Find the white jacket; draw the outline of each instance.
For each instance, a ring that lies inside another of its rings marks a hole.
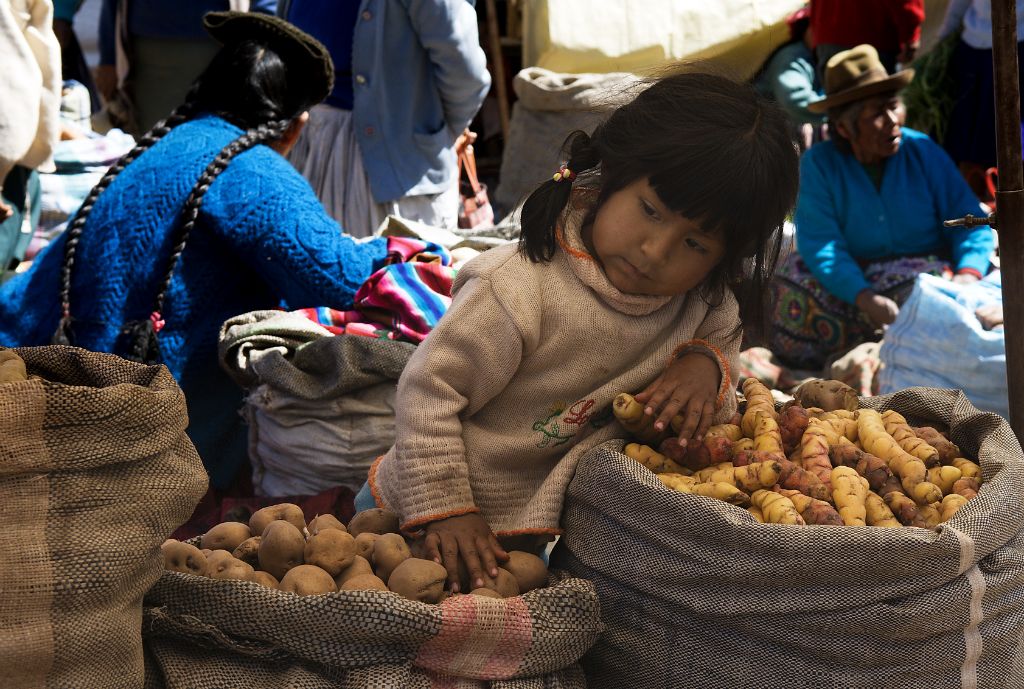
[[[53,171],[53,149],[59,137],[59,116],[62,85],[60,47],[52,28],[53,8],[51,0],[0,0],[0,130],[0,183],[16,164],[46,172]]]

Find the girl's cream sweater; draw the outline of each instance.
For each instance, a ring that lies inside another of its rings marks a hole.
[[[639,392],[662,372],[672,357],[686,351],[704,351],[718,362],[723,376],[714,422],[725,422],[737,409],[732,373],[741,338],[730,337],[738,321],[738,305],[730,291],[721,306],[710,307],[696,294],[667,297],[639,296],[618,292],[585,248],[580,233],[587,209],[578,192],[559,229],[559,249],[549,263],[532,263],[512,245],[493,249],[470,262],[457,276],[452,306],[411,358],[398,384],[395,445],[371,467],[369,484],[378,505],[399,513],[405,531],[414,532],[433,520],[479,511],[497,535],[557,534],[564,493],[580,457],[596,444],[626,435],[611,413],[611,402],[619,392]]]

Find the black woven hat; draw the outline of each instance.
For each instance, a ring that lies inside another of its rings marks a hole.
[[[203,20],[204,27],[213,38],[224,46],[248,40],[264,43],[281,57],[288,67],[289,81],[303,84],[308,92],[311,105],[321,102],[332,91],[334,80],[334,68],[332,60],[325,46],[314,38],[283,19],[270,15],[252,12],[222,11],[205,13]]]

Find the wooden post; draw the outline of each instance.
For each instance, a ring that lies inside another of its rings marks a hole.
[[[496,91],[501,127],[504,141],[508,142],[510,111],[504,69],[504,62],[500,37],[496,5],[495,0],[486,0],[488,39],[491,51],[491,60],[493,67],[492,77]]]
[[[1019,439],[1024,443],[1024,170],[1022,166],[1020,111],[1015,0],[992,0],[992,22],[998,177],[996,201],[1002,283],[1007,377],[1011,426]]]

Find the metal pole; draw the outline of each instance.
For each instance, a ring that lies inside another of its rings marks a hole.
[[[1018,438],[1024,442],[1024,170],[1022,166],[1020,107],[1018,72],[1015,0],[992,0],[992,22],[998,177],[996,202],[1002,281],[1006,359],[1010,422]]]

